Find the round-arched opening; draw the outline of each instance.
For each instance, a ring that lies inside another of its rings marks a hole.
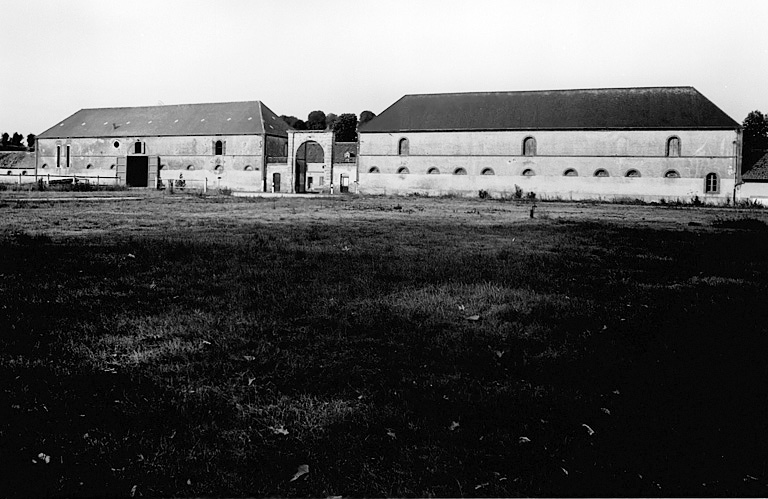
[[[94,166],[93,165],[89,163],[89,164],[86,165],[86,169],[90,169]]]
[[[406,167],[402,167],[397,170],[397,173],[402,175],[404,174],[408,174],[410,173],[408,168]]]
[[[667,178],[680,178],[680,173],[675,170],[669,170],[665,172],[664,177]]]
[[[641,177],[641,175],[639,171],[635,169],[631,169],[626,172],[625,176],[629,178],[636,178]]]
[[[460,168],[456,168],[453,173],[455,175],[467,175],[467,172],[465,168],[459,167]]]
[[[224,170],[223,166],[222,165],[219,165],[215,166],[214,170],[217,174],[221,174]]]
[[[318,165],[312,168],[317,170],[321,164],[324,169],[325,153],[321,145],[315,141],[310,140],[300,144],[296,150],[294,169],[295,175],[294,193],[306,193],[312,186],[312,182],[318,177],[317,173],[313,176],[307,172],[311,165]],[[324,179],[324,174],[319,176]]]
[[[594,172],[594,177],[608,177],[610,176],[607,170],[603,169],[599,169]]]
[[[194,165],[191,164],[186,167],[186,170],[190,171],[195,170],[195,169]]]
[[[27,175],[27,171],[25,170],[23,170],[21,174],[22,175],[24,176]]]
[[[526,137],[523,141],[523,156],[536,156],[536,141],[534,137]]]
[[[244,168],[244,171],[252,171],[253,169],[254,168],[250,165],[246,165]]]
[[[481,174],[484,175],[495,175],[495,173],[493,169],[489,168],[486,168],[482,170]]]
[[[578,172],[574,169],[573,168],[569,168],[564,171],[563,176],[567,176],[572,177],[578,176]]]
[[[427,172],[429,174],[440,174],[440,173],[439,169],[435,167],[431,167]]]
[[[43,169],[47,168],[48,167],[47,163],[45,163],[40,167]]]
[[[120,146],[120,142],[116,140],[116,141],[113,142],[113,147],[115,148],[119,148]]]
[[[532,177],[530,176],[535,176],[535,174],[534,170],[530,169],[525,169],[522,173],[523,176]]]
[[[376,166],[372,166],[368,171],[368,173],[380,173],[380,171],[378,167]]]

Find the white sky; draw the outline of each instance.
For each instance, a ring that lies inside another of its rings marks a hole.
[[[433,0],[388,1],[336,0],[129,0],[0,0],[0,132],[40,133],[82,108],[261,100],[275,112],[305,119],[310,111],[359,114],[367,108],[378,114],[406,93],[424,93],[650,86],[694,86],[739,123],[754,108],[768,113],[768,0],[572,0]]]

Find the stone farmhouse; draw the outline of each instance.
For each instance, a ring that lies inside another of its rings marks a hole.
[[[440,194],[506,196],[536,194],[537,198],[593,199],[640,198],[648,200],[698,199],[723,202],[736,196],[740,180],[741,126],[691,86],[642,88],[406,95],[359,129],[359,144],[335,143],[332,131],[294,131],[260,101],[226,103],[81,110],[39,135],[36,177],[76,176],[103,177],[135,187],[150,187],[176,180],[250,192],[400,194]]]
[[[359,184],[362,193],[475,194],[482,190],[494,196],[533,192],[538,196],[574,199],[631,197],[651,200],[730,199],[739,180],[741,126],[692,87],[644,88],[411,95],[406,95],[360,129]]]

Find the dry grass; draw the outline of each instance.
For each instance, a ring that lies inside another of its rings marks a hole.
[[[165,196],[154,192],[141,201],[85,202],[18,201],[1,197],[0,390],[0,493],[5,496],[170,495],[269,496],[765,495],[766,483],[766,368],[761,356],[768,345],[764,301],[768,270],[766,216],[760,211],[543,203],[536,212],[547,216],[530,220],[525,204],[484,200],[395,198],[281,199],[248,200],[224,196]],[[310,472],[291,482],[299,466],[307,464]]]

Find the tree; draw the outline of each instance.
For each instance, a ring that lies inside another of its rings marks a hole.
[[[2,134],[1,139],[0,145],[4,147],[8,145],[9,145],[9,134],[6,132]]]
[[[345,113],[340,115],[335,123],[334,128],[335,138],[337,142],[357,142],[357,116],[352,113]]]
[[[308,117],[307,124],[309,130],[326,130],[326,116],[324,112],[320,110],[316,110],[309,113]]]
[[[31,133],[27,135],[27,139],[26,139],[28,150],[34,151],[35,149],[36,135]]]
[[[361,112],[360,117],[359,124],[360,126],[366,123],[376,117],[376,114],[371,111],[368,110]]]
[[[326,130],[333,130],[334,125],[338,118],[338,116],[337,115],[333,113],[329,113],[326,117]]]
[[[768,116],[757,110],[749,113],[743,123],[743,140],[742,163],[742,171],[746,172],[762,157],[768,148]]]
[[[306,123],[299,119],[294,116],[281,115],[280,118],[291,127],[297,130],[306,130]]]
[[[11,141],[11,145],[14,146],[22,147],[23,137],[23,135],[17,132],[15,132],[12,137]]]

